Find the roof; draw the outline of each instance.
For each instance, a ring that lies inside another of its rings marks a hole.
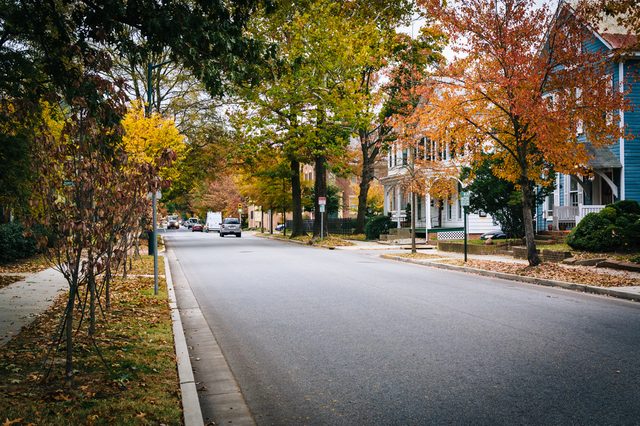
[[[611,16],[604,13],[600,14],[598,22],[591,30],[599,36],[614,49],[627,49],[637,47],[640,41],[640,37],[627,27],[620,25],[619,20],[620,16]],[[580,0],[566,0],[560,2],[560,8],[563,3],[570,6],[574,13]]]
[[[591,168],[596,169],[621,168],[622,166],[619,158],[607,147],[595,147],[592,143],[587,141],[584,144],[590,158],[588,164]]]

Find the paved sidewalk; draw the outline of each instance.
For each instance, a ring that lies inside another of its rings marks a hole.
[[[61,273],[51,268],[37,273],[31,274],[24,279],[0,289],[0,347],[3,346],[25,326],[29,324],[40,314],[47,310],[52,304],[57,296],[68,289],[68,285]]]

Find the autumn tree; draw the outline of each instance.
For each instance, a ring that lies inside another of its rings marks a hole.
[[[366,61],[362,66],[361,75],[355,92],[356,98],[355,126],[360,150],[360,178],[358,196],[358,207],[355,233],[363,233],[366,217],[368,192],[374,177],[374,167],[381,153],[385,152],[394,138],[393,128],[389,120],[392,115],[405,112],[409,103],[415,108],[415,102],[407,93],[413,83],[422,81],[426,77],[429,67],[441,60],[441,51],[444,39],[437,29],[428,22],[420,30],[416,37],[394,31],[390,32],[384,26],[378,30],[381,34],[376,39],[386,40],[386,44],[372,46],[372,53],[366,57]],[[387,24],[395,22],[402,16],[388,20]],[[381,83],[380,76],[386,77],[386,83]]]
[[[610,144],[621,134],[619,123],[611,119],[612,113],[624,107],[621,93],[613,88],[606,57],[581,47],[588,41],[586,26],[564,5],[553,15],[547,6],[535,7],[533,0],[471,0],[451,7],[434,0],[423,2],[430,13],[439,20],[452,43],[455,59],[439,70],[437,77],[429,80],[423,87],[423,96],[429,100],[420,107],[419,116],[426,135],[433,140],[449,140],[457,152],[469,153],[472,165],[477,165],[483,153],[487,153],[500,164],[492,170],[496,175],[516,184],[522,195],[522,206],[529,265],[540,264],[535,245],[532,206],[535,185],[547,183],[552,168],[559,172],[588,174],[588,153],[577,130],[581,128],[591,144],[598,146]]]

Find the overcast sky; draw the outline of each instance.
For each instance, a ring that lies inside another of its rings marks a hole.
[[[413,21],[411,25],[399,27],[398,26],[397,31],[412,35],[413,36],[417,35],[421,26],[424,25],[424,20],[417,17]],[[550,11],[553,12],[557,6],[559,0],[535,0],[535,2],[539,7],[545,4],[549,6]],[[453,56],[452,52],[447,46],[443,53],[447,60],[451,60]]]

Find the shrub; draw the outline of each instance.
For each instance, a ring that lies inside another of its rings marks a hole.
[[[391,224],[391,219],[387,216],[381,215],[372,217],[365,225],[365,234],[367,240],[374,240],[379,238],[380,234],[388,232]]]
[[[629,214],[640,215],[640,205],[637,201],[631,200],[623,200],[614,203],[606,207],[611,207],[615,209],[619,212]]]
[[[37,253],[37,249],[36,240],[33,235],[26,235],[24,227],[20,224],[16,223],[0,224],[0,263],[8,263],[16,260],[30,257]]]
[[[567,238],[567,244],[576,249],[595,252],[618,251],[627,251],[640,248],[640,205],[634,201],[620,201],[604,208],[601,212],[588,214],[574,229]]]

